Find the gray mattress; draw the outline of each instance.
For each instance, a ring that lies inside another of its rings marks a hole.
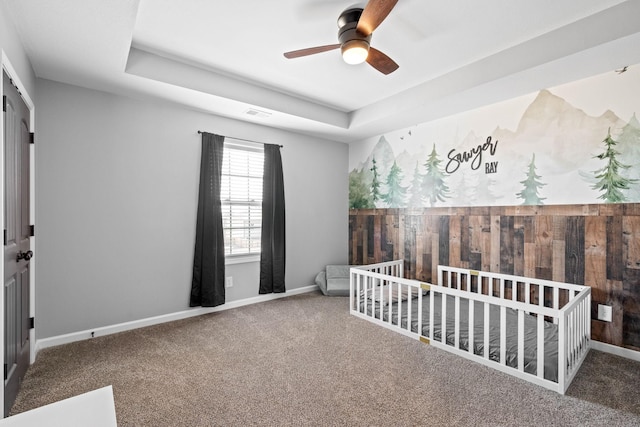
[[[557,358],[558,354],[558,336],[557,325],[549,322],[544,322],[544,378],[556,382],[558,378]],[[525,313],[524,320],[524,371],[535,375],[537,371],[537,317]],[[518,326],[517,311],[507,307],[506,314],[506,364],[511,367],[517,367],[518,351]],[[431,292],[423,297],[423,326],[421,334],[427,338],[430,334],[429,316],[430,304],[429,299],[435,294],[434,305],[434,337],[436,341],[442,342],[441,325],[441,294]],[[500,307],[496,305],[490,305],[489,326],[489,358],[494,361],[499,362],[500,358]],[[484,304],[475,300],[474,313],[474,343],[473,352],[477,355],[484,355]],[[468,317],[469,299],[460,298],[460,325],[459,348],[465,351],[469,351],[469,321]],[[455,313],[453,296],[447,296],[446,344],[454,346]],[[418,300],[414,298],[411,302],[411,331],[418,333]],[[408,302],[403,300],[400,320],[402,329],[407,330],[407,312]],[[371,316],[372,309],[375,309],[375,317],[380,319],[380,302],[373,304],[367,300],[367,315]],[[392,325],[398,325],[398,302],[392,304]],[[387,306],[383,306],[383,320],[388,322],[389,312]],[[361,299],[360,311],[364,311],[364,300]]]

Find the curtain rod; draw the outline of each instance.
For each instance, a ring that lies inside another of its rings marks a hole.
[[[266,145],[268,144],[266,143],[257,141],[246,139],[238,138],[231,136],[224,136],[226,137],[240,141],[255,143]],[[198,134],[202,134],[204,132],[199,130],[198,129]],[[283,148],[283,145],[279,145],[279,147]]]

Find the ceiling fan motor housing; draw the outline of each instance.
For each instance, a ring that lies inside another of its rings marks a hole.
[[[342,12],[337,22],[339,27],[338,36],[339,43],[341,44],[343,51],[351,42],[356,41],[360,42],[363,41],[367,44],[367,48],[370,45],[371,35],[366,36],[357,30],[357,25],[363,10],[362,8],[351,8]]]

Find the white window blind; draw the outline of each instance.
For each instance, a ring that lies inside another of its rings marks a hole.
[[[260,249],[262,210],[262,192],[264,153],[262,146],[231,141],[224,144],[221,190],[221,201],[225,247],[225,255],[232,256],[237,255],[260,254]]]

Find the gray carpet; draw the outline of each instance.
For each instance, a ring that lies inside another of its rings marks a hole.
[[[408,426],[412,425],[563,426],[605,425],[614,426],[640,426],[640,363],[592,350],[565,396],[553,392],[421,343],[349,315],[347,298],[325,297],[318,293],[308,293],[227,311],[154,326],[43,350],[28,371],[12,412],[16,413],[112,384],[119,426],[160,426],[309,425]]]

